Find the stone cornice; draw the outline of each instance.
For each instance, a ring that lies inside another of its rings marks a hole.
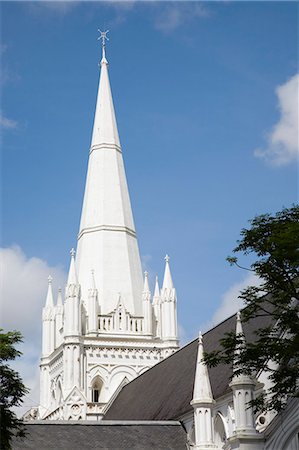
[[[132,229],[124,226],[110,225],[102,225],[98,226],[88,227],[82,229],[78,235],[78,241],[84,234],[89,233],[101,231],[111,231],[124,232],[136,238],[136,234],[135,230]]]
[[[91,146],[90,150],[90,154],[94,151],[104,149],[115,150],[119,152],[120,153],[122,153],[121,147],[116,144],[106,143],[102,143],[100,144],[96,144],[92,146]]]

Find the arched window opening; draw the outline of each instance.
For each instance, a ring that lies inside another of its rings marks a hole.
[[[97,376],[93,382],[92,385],[92,401],[93,403],[97,403],[100,402],[100,395],[103,384],[102,380]]]
[[[218,447],[219,448],[223,448],[224,445],[227,439],[226,431],[224,425],[224,421],[221,415],[218,413],[216,416],[214,424],[215,436],[215,443]]]

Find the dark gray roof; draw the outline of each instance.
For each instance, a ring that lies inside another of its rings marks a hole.
[[[61,421],[57,422],[44,421],[42,422],[34,422],[26,424],[26,429],[28,433],[25,439],[15,438],[12,445],[12,450],[92,450],[102,449],[111,450],[125,449],[132,450],[186,450],[186,434],[183,428],[179,422],[131,423],[125,422],[119,423],[115,422],[113,423],[104,421],[98,422],[74,422],[70,421],[66,422]]]
[[[193,408],[189,405],[193,395],[194,379],[197,354],[198,340],[196,339],[147,371],[125,386],[115,400],[105,415],[105,419],[124,420],[176,420]],[[232,365],[221,365],[209,369],[210,380],[214,398],[219,398],[230,390],[229,385],[232,369]],[[219,340],[228,332],[235,330],[236,319],[235,314],[203,335],[204,351],[209,352],[219,348]],[[244,332],[247,342],[255,340],[255,330],[270,323],[270,317],[258,317],[243,325]]]

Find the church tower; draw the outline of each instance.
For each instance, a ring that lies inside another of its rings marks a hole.
[[[160,292],[157,280],[152,299],[147,272],[143,278],[137,239],[130,201],[108,73],[108,63],[105,53],[106,32],[101,32],[102,54],[99,84],[82,211],[76,251],[72,249],[69,272],[64,301],[60,290],[56,306],[53,301],[52,282],[50,277],[46,302],[43,312],[43,349],[40,367],[41,388],[39,414],[39,419],[86,419],[99,420],[124,384],[130,381],[178,349],[176,306],[176,293],[171,276],[168,255],[166,259],[163,287]]]

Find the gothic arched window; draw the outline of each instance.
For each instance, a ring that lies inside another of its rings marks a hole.
[[[103,386],[103,383],[100,377],[97,376],[92,383],[92,402],[97,403],[99,402],[100,397],[100,393]]]

